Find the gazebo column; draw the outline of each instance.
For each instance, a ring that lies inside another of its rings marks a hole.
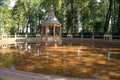
[[[46,41],[45,44],[47,47],[48,38],[47,34],[48,35],[47,33],[48,27],[45,27],[45,37]]]
[[[43,36],[43,27],[41,27],[41,36]]]
[[[45,31],[46,39],[47,37],[47,26]]]
[[[41,28],[41,40],[43,40],[44,32],[44,28],[42,26]]]
[[[54,35],[53,34],[54,38],[54,46],[57,47],[56,39],[55,35],[56,37],[56,27],[55,29],[56,25],[54,25],[54,27],[53,31]]]
[[[55,43],[55,33],[56,35],[55,30],[55,24],[54,26],[53,33],[53,37]]]
[[[60,28],[60,40],[62,36],[61,30],[61,26]]]

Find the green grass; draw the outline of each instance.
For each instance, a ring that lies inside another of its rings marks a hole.
[[[0,74],[0,80],[23,80],[18,78],[13,77]]]

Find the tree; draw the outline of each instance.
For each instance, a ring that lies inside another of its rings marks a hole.
[[[109,0],[109,6],[108,11],[106,15],[106,19],[104,29],[104,33],[111,33],[107,31],[109,30],[108,29],[111,16],[112,12],[113,0]]]
[[[27,33],[28,33],[28,28],[30,28],[31,32],[34,33],[35,33],[37,23],[38,17],[37,19],[40,9],[39,11],[40,0],[33,0],[35,1],[29,0],[31,1],[25,0],[18,0],[16,3],[15,7],[14,7],[12,12],[13,12],[14,19],[15,19],[18,26],[18,34],[21,30],[23,34],[24,32]],[[26,28],[26,32],[25,30]]]
[[[17,0],[16,4],[13,9],[12,14],[14,18],[15,22],[16,20],[17,28],[17,33],[21,33],[23,28],[25,27],[25,8],[24,1],[22,0]]]
[[[119,24],[120,18],[120,1],[118,0],[109,0],[109,6],[108,11],[106,15],[106,20],[104,28],[104,34],[105,32],[115,34],[120,34],[120,22]],[[111,18],[111,26],[109,26],[110,20]],[[111,28],[110,29],[110,27],[111,27]]]
[[[4,15],[7,15],[5,16],[0,18],[0,20],[4,21],[2,20],[5,18],[4,22],[4,26],[8,26],[5,28],[10,30],[7,30],[12,32],[11,28],[12,29],[16,30],[15,28],[17,28],[17,32],[19,34],[22,30],[22,34],[24,33],[28,33],[30,28],[30,34],[33,34],[37,32],[37,25],[39,28],[40,24],[40,20],[44,20],[45,14],[47,14],[47,12],[51,7],[52,4],[56,15],[56,16],[60,22],[63,26],[63,32],[68,33],[77,34],[78,32],[78,25],[80,21],[82,25],[82,31],[81,33],[89,34],[93,33],[94,34],[100,34],[106,31],[110,27],[106,27],[108,25],[109,19],[111,17],[113,22],[113,18],[114,18],[114,22],[111,23],[115,25],[114,27],[116,28],[112,28],[112,30],[115,34],[116,32],[118,33],[120,29],[119,24],[119,19],[120,21],[119,14],[119,4],[120,3],[116,2],[120,0],[115,1],[115,11],[113,15],[113,12],[110,10],[113,9],[110,4],[110,6],[108,6],[108,0],[102,0],[99,2],[98,2],[95,0],[17,0],[15,5],[13,9],[9,10],[8,10],[5,8],[3,9],[3,6],[1,9],[3,14],[4,11],[2,11],[5,9],[6,10]],[[106,26],[104,26],[104,21],[107,10],[108,7],[108,14],[112,14],[110,16],[106,17],[106,22],[105,24]],[[0,2],[0,3],[2,6],[4,2],[5,3],[5,1],[5,0],[2,0]],[[11,17],[11,13],[12,11],[12,15]],[[5,5],[4,3],[4,7]],[[12,27],[13,26],[15,27]],[[7,28],[8,27],[10,28]]]
[[[118,10],[117,8],[117,13],[115,17],[116,21],[116,22],[115,25],[116,23],[115,30],[113,31],[116,31],[114,32],[120,35],[120,1],[118,0],[117,1],[117,6]],[[116,18],[116,16],[117,16],[117,17]]]
[[[9,1],[7,0],[1,0],[0,3],[1,4],[0,7],[0,12],[1,10],[0,15],[0,25],[1,31],[9,34],[10,32],[10,30],[13,26],[13,22],[14,24],[13,19],[11,15],[11,10],[9,10],[7,6],[8,6]]]

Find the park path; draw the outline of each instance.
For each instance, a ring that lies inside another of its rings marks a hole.
[[[7,76],[9,76],[17,78],[21,80],[102,80],[100,79],[90,79],[76,78],[65,77],[53,76],[48,75],[33,73],[27,72],[15,70],[10,69],[6,68],[4,68],[0,67],[0,74]],[[0,80],[2,80],[1,78]]]

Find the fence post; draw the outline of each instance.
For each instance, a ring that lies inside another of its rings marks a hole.
[[[17,34],[15,32],[15,39],[17,39]]]
[[[81,39],[83,39],[83,34],[81,34]]]
[[[94,39],[94,35],[92,35],[92,39]]]
[[[25,38],[27,38],[27,32],[25,35]]]
[[[17,39],[17,34],[15,32],[15,40],[18,40]],[[17,42],[15,41],[15,46],[17,46]]]

